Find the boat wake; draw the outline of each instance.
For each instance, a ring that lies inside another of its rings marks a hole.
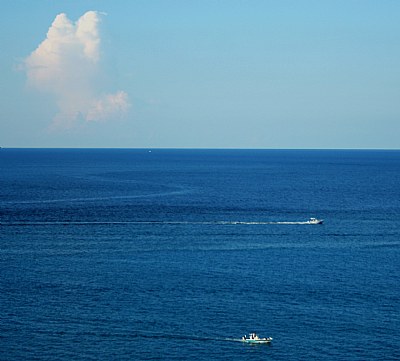
[[[264,222],[244,221],[169,221],[9,221],[4,222],[0,222],[0,226],[49,226],[53,225],[56,226],[60,225],[71,226],[100,225],[171,225],[219,225],[223,226],[238,225],[308,225],[312,223],[305,221],[296,221],[298,222],[290,221]]]
[[[180,195],[191,192],[185,188],[181,190],[174,190],[162,192],[157,192],[144,194],[132,195],[111,196],[99,197],[89,197],[67,198],[52,199],[42,200],[33,200],[5,201],[0,201],[0,205],[19,205],[43,204],[66,203],[83,203],[105,201],[123,200],[127,200],[145,198],[150,198],[167,196],[176,195]]]
[[[183,334],[168,334],[148,333],[143,333],[139,332],[133,335],[136,337],[152,339],[171,339],[180,340],[203,341],[224,341],[237,342],[241,342],[241,339],[235,338],[212,337],[208,336],[185,335]]]
[[[300,225],[311,224],[307,221],[278,221],[276,222],[227,222],[227,224],[234,224],[253,225],[296,225]]]
[[[243,340],[240,338],[230,338],[222,337],[198,336],[194,335],[172,334],[165,334],[149,333],[143,334],[145,333],[137,333],[132,336],[148,339],[166,339],[175,340],[198,341],[208,341],[221,342],[238,342],[243,343]]]

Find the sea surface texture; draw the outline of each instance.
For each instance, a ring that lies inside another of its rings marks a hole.
[[[400,360],[400,151],[209,150],[0,149],[0,360],[356,360]],[[271,345],[251,345],[240,342],[240,337],[255,331],[262,337],[274,337]],[[323,225],[304,224],[311,216],[325,220]]]

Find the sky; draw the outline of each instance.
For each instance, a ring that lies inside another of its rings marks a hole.
[[[95,0],[1,0],[0,5],[0,147],[153,148],[261,148],[310,149],[400,149],[400,0]]]

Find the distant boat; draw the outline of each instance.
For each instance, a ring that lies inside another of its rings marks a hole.
[[[311,224],[323,224],[323,220],[320,220],[316,218],[310,218],[308,222],[306,223]]]
[[[246,343],[255,344],[267,344],[271,342],[273,340],[272,337],[260,338],[256,333],[252,333],[248,336],[246,335],[241,338],[241,341]]]

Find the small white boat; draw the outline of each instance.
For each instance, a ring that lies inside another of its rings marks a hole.
[[[306,223],[311,224],[323,224],[323,220],[320,220],[316,218],[310,218],[308,222]]]
[[[272,337],[262,338],[260,338],[256,333],[252,333],[248,336],[246,335],[241,338],[241,341],[246,343],[257,344],[267,344],[271,342],[273,340]]]

